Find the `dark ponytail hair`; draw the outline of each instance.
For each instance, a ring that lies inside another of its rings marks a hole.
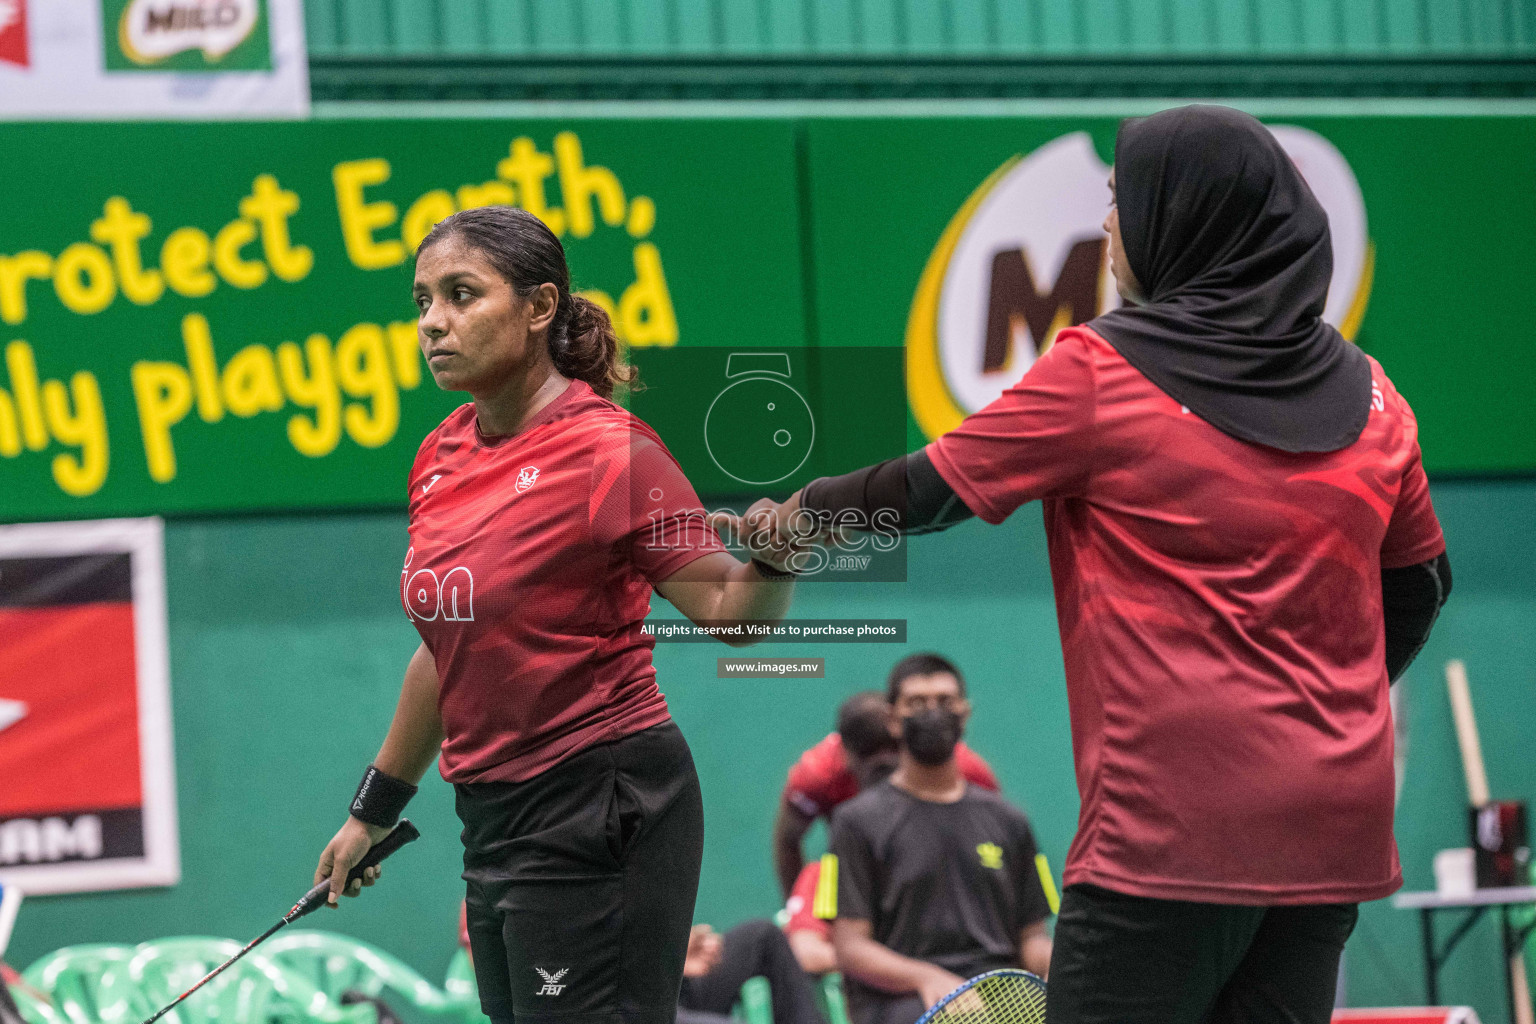
[[[620,361],[617,337],[609,317],[601,306],[570,291],[569,270],[561,242],[540,219],[518,207],[488,206],[461,211],[438,223],[418,246],[417,256],[446,239],[457,237],[483,256],[509,283],[516,294],[525,298],[543,283],[553,283],[558,291],[557,308],[546,337],[549,352],[556,369],[565,377],[583,380],[604,398],[611,398],[616,385],[638,390],[638,370]]]

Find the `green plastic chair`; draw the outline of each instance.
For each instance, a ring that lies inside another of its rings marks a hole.
[[[488,1024],[489,1019],[481,1011],[476,980],[469,952],[461,947],[456,951],[449,964],[444,983],[444,993],[460,1006],[464,1024]]]
[[[32,987],[46,994],[54,1005],[42,1008],[70,1024],[95,1024],[108,1019],[108,1009],[121,1003],[125,995],[118,990],[114,968],[126,963],[134,953],[134,947],[114,944],[84,944],[62,948],[41,958],[22,972],[23,979]]]
[[[770,984],[766,978],[758,976],[747,979],[741,986],[738,1003],[733,1009],[732,1017],[748,1024],[773,1024],[773,1016]]]
[[[457,1023],[462,1017],[462,1000],[452,998],[395,957],[369,944],[344,935],[316,930],[296,930],[280,933],[261,947],[266,957],[285,970],[302,978],[338,1004],[345,991],[355,990],[367,996],[381,998],[392,1004],[406,1004],[428,1017],[450,1016]]]
[[[210,982],[165,1018],[173,1024],[376,1024],[376,1013],[370,1004],[341,1006],[300,975],[284,969],[259,950],[251,952]],[[104,1007],[112,1016],[102,1015],[101,1024],[135,1024],[180,995],[211,970],[240,950],[241,945],[233,940],[205,937],[175,937],[139,944],[130,960],[109,969],[107,980],[127,995],[120,1007]]]
[[[23,990],[13,989],[10,994],[22,1017],[29,1024],[70,1024],[69,1019],[47,1003],[40,1002]]]
[[[821,977],[817,990],[818,999],[825,1017],[829,1024],[851,1024],[847,1009],[842,976],[837,972],[830,972]]]

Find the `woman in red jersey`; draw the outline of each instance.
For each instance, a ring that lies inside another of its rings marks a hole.
[[[785,533],[810,517],[896,509],[907,533],[930,532],[973,515],[996,525],[1025,503],[1042,498],[1063,651],[1081,806],[1055,938],[1047,1013],[1050,1024],[1188,1024],[1242,1021],[1321,1024],[1330,1018],[1340,952],[1362,901],[1388,896],[1401,882],[1392,829],[1394,790],[1389,686],[1422,646],[1451,582],[1441,529],[1432,508],[1412,412],[1379,365],[1321,320],[1332,268],[1328,218],[1284,150],[1258,121],[1233,109],[1192,105],[1124,124],[1117,140],[1108,231],[1111,270],[1128,305],[1058,334],[1055,344],[1002,396],[920,451],[849,475],[814,481],[773,512]]]
[[[651,638],[641,631],[654,588],[697,623],[777,620],[787,608],[793,584],[770,552],[744,563],[731,556],[708,526],[693,488],[653,430],[609,399],[614,386],[634,376],[617,362],[617,341],[602,309],[571,293],[563,248],[541,220],[517,208],[491,207],[461,212],[438,224],[417,250],[414,287],[421,347],[438,386],[472,395],[423,442],[409,477],[409,546],[401,576],[401,602],[423,641],[407,668],[393,723],[351,806],[351,815],[324,851],[315,878],[331,878],[333,904],[351,867],[390,829],[434,757],[454,790],[463,833],[469,931],[483,1010],[497,1023],[534,1015],[662,1024],[673,1020],[694,906],[702,849],[702,805],[694,764],[655,681]]]

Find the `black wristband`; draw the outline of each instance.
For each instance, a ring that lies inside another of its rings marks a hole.
[[[383,828],[392,828],[409,801],[417,793],[418,787],[384,773],[370,764],[361,781],[350,808],[351,815],[368,824]]]
[[[799,575],[791,570],[783,570],[769,564],[753,556],[751,563],[760,575],[769,580],[778,580],[791,579]]]

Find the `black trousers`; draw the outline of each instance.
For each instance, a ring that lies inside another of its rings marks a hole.
[[[456,784],[456,807],[463,826],[468,931],[483,1012],[497,1022],[559,1020],[560,1024],[673,1024],[702,860],[703,821],[700,789],[690,751],[679,730],[671,722],[582,751],[526,782]]]
[[[0,1024],[27,1024],[14,1001],[5,982],[0,979]]]
[[[1123,895],[1086,884],[1066,888],[1056,926],[1047,997],[1047,1024],[1327,1024],[1331,1017],[1341,952],[1358,918],[1356,904],[1256,907],[1159,900]]]
[[[706,976],[683,979],[679,1003],[683,1010],[728,1015],[743,983],[753,976],[765,976],[770,986],[774,1024],[823,1024],[824,1020],[817,1006],[812,980],[800,967],[783,933],[770,920],[758,919],[744,923],[724,933],[720,962]]]
[[[854,1024],[913,1024],[923,1016],[927,1008],[920,997],[914,993],[897,994],[881,993],[866,988],[860,990],[856,996],[850,993],[848,1001],[848,1013]]]

